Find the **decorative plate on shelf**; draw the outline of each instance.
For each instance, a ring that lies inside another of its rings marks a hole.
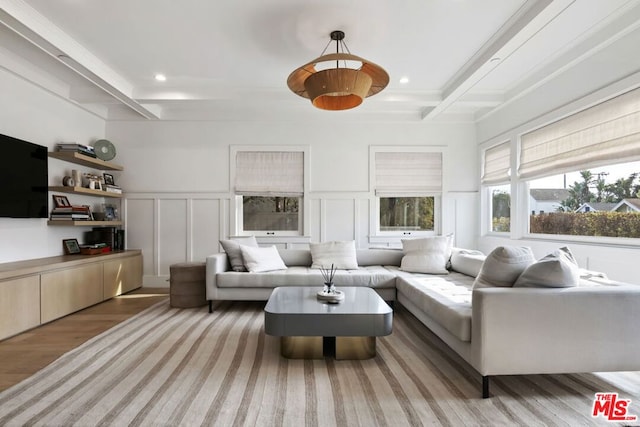
[[[95,153],[97,158],[105,161],[109,161],[113,159],[116,154],[116,150],[114,145],[109,141],[105,139],[102,139],[95,141],[94,146]]]

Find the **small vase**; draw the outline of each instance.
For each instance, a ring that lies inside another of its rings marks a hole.
[[[324,283],[323,292],[326,294],[331,294],[335,293],[335,287],[333,283]]]

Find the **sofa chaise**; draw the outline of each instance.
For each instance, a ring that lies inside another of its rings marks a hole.
[[[489,380],[490,376],[521,374],[541,374],[640,370],[640,335],[637,331],[640,320],[640,286],[613,282],[601,277],[587,275],[580,279],[580,286],[566,288],[508,287],[474,287],[474,282],[484,262],[484,257],[475,251],[452,248],[448,274],[429,274],[408,272],[401,269],[404,252],[392,249],[365,249],[356,251],[357,269],[337,271],[334,280],[335,286],[367,286],[373,288],[387,301],[397,301],[472,366],[482,377],[482,393],[485,398],[489,396]],[[322,272],[312,267],[311,250],[280,249],[279,254],[287,269],[256,273],[232,271],[226,252],[214,254],[206,258],[206,291],[210,312],[216,300],[267,300],[275,286],[322,286]]]

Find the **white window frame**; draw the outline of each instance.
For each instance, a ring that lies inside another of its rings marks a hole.
[[[483,192],[482,196],[485,200],[486,222],[485,220],[486,234],[489,235],[504,236],[503,237],[510,235],[511,231],[513,228],[514,208],[513,201],[514,201],[511,183],[506,183],[502,184],[492,184],[483,186]],[[510,216],[510,231],[493,231],[493,201],[492,190],[493,188],[506,185],[509,186],[509,193],[511,201]]]
[[[509,179],[502,182],[486,184],[482,184],[482,177],[484,173],[486,151],[497,146],[508,142],[511,148],[510,161],[511,166],[510,171],[517,171],[517,166],[519,150],[519,145],[516,145],[517,149],[514,152],[514,138],[506,139],[501,137],[491,141],[484,146],[481,150],[478,179],[480,183],[481,231],[481,236],[493,236],[505,238],[509,237],[513,238],[516,234],[516,228],[519,223],[518,216],[520,211],[516,205],[522,198],[518,196],[517,179],[512,172],[510,174]],[[511,204],[510,215],[510,231],[504,232],[494,231],[492,225],[493,214],[492,209],[493,200],[492,199],[491,188],[502,185],[510,185],[510,191]]]
[[[445,228],[443,206],[445,205],[444,200],[447,189],[446,177],[448,152],[447,147],[441,146],[369,146],[369,173],[370,211],[370,219],[369,242],[376,244],[397,244],[401,238],[416,237],[421,237],[441,235]],[[380,197],[375,194],[376,173],[375,156],[379,152],[409,152],[442,153],[442,193],[429,192],[409,194],[405,193],[399,193],[396,195],[388,194],[387,197],[434,197],[434,230],[414,231],[380,231],[380,217],[379,213],[380,205]]]
[[[310,233],[310,222],[308,216],[308,212],[310,212],[310,201],[308,196],[310,185],[310,146],[306,145],[231,145],[230,152],[229,166],[230,170],[229,191],[232,202],[230,215],[231,221],[230,228],[232,235],[243,236],[253,235],[259,237],[279,237],[308,236]],[[299,207],[299,213],[298,230],[293,231],[251,230],[247,231],[243,229],[243,196],[235,194],[234,186],[236,181],[236,154],[243,151],[256,151],[271,152],[275,151],[286,152],[303,152],[304,172],[304,190]]]

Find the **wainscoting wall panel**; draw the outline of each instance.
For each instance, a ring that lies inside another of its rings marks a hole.
[[[159,275],[169,275],[169,266],[174,263],[183,262],[188,259],[187,246],[188,227],[189,217],[187,207],[188,200],[182,199],[164,199],[158,201],[158,228],[159,234],[157,239],[159,243],[157,252],[159,269]]]
[[[141,249],[143,256],[143,275],[156,276],[155,265],[155,255],[157,251],[157,243],[155,240],[157,226],[155,212],[155,199],[146,199],[126,198],[124,202],[126,207],[124,211],[124,216],[126,231],[125,236],[127,249]]]
[[[218,241],[235,233],[230,229],[232,210],[231,195],[224,193],[126,193],[125,198],[125,219],[127,234],[127,248],[142,249],[144,260],[144,286],[168,286],[169,268],[172,263],[196,261],[204,261],[205,257],[220,250]],[[309,235],[304,237],[266,236],[257,238],[261,245],[275,245],[282,248],[307,248],[309,243],[336,240],[355,240],[358,248],[386,246],[400,247],[400,239],[384,244],[370,242],[369,224],[372,219],[372,196],[367,192],[326,193],[319,192],[309,195]],[[477,193],[451,193],[448,201],[443,204],[443,216],[447,218],[443,223],[443,233],[456,232],[457,244],[466,247],[474,247],[478,232],[458,224],[473,221],[468,218],[476,212]]]

